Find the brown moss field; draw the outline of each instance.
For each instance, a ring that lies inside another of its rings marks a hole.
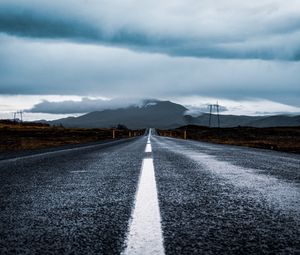
[[[1,121],[0,124],[0,152],[8,152],[29,150],[55,147],[72,144],[81,144],[106,140],[113,140],[113,129],[89,129],[75,128],[53,127],[47,125],[31,123],[12,123]],[[127,138],[144,134],[144,130],[115,129],[115,139]]]
[[[191,125],[169,130],[158,130],[158,133],[163,136],[169,136],[179,138],[184,138],[184,131],[186,131],[187,139],[196,140],[206,142],[243,146],[275,150],[280,151],[296,153],[300,153],[300,127],[283,127],[261,128],[246,127],[224,128],[211,128],[193,125]]]

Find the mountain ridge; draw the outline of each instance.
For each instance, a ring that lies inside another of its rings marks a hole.
[[[76,117],[69,117],[47,122],[48,123],[54,125],[62,125],[66,127],[97,128],[113,127],[121,124],[133,129],[142,128],[148,128],[153,127],[163,129],[180,127],[188,124],[208,126],[209,120],[209,113],[204,113],[197,117],[192,116],[187,114],[188,109],[182,105],[174,103],[170,101],[145,100],[143,105],[133,105],[125,108],[113,109],[108,109],[99,111],[95,111]],[[279,115],[269,116],[257,116],[235,115],[220,115],[220,119],[221,127],[249,126],[256,127],[294,126],[300,126],[300,115],[296,116]],[[211,119],[212,127],[217,125],[217,115],[212,115]]]

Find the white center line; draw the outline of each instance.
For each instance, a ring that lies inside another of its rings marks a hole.
[[[152,158],[144,158],[137,192],[135,204],[129,228],[129,233],[127,237],[126,250],[122,253],[126,255],[138,254],[149,255],[156,255],[164,254],[163,238],[161,224],[161,220],[155,178],[153,160]],[[146,153],[147,151],[147,146],[150,145],[151,151],[151,143],[146,145]]]
[[[147,153],[152,152],[152,148],[151,143],[150,143],[146,145],[145,152]]]

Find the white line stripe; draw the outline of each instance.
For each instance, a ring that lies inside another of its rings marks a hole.
[[[147,144],[148,143],[152,142],[150,141],[151,135],[151,129],[150,127],[149,132],[147,140]]]
[[[140,181],[137,193],[136,202],[130,226],[129,234],[127,240],[127,246],[124,255],[141,254],[145,255],[156,254],[164,254],[163,240],[160,220],[160,214],[158,202],[153,163],[153,159],[149,158],[145,158],[143,162],[142,175],[141,173]]]
[[[155,178],[153,160],[152,158],[144,158],[136,197],[135,205],[129,228],[129,232],[127,237],[126,248],[123,254],[126,255],[137,255],[141,254],[146,255],[164,255],[163,237],[161,225],[161,220]]]
[[[145,150],[146,154],[148,152],[152,152],[152,147],[150,142],[149,144],[147,143]]]

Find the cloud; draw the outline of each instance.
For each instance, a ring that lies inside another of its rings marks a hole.
[[[204,105],[195,106],[191,106],[187,105],[185,106],[189,109],[185,112],[185,115],[189,115],[195,117],[199,116],[205,113],[209,113],[210,111],[210,104],[202,104]],[[228,108],[224,106],[220,105],[219,104],[219,109],[218,109],[220,114],[224,112],[228,111]],[[213,107],[212,109],[212,113],[217,113],[217,108]]]
[[[198,96],[232,100],[246,100],[250,98],[261,98],[289,105],[300,106],[300,71],[300,2],[296,0],[255,0],[251,1],[229,0],[176,0],[168,1],[130,0],[115,1],[105,0],[44,0],[0,0],[0,95],[76,95],[82,97],[129,98],[155,98],[166,99],[183,97]],[[80,105],[74,104],[69,110],[73,107],[83,112]],[[92,102],[85,102],[86,108],[88,104],[93,108]]]
[[[234,100],[223,98],[204,97],[195,95],[193,96],[182,97],[176,98],[171,98],[176,102],[184,105],[196,115],[205,112],[209,112],[207,105],[211,104],[215,104],[218,100],[219,105],[221,105],[221,113],[227,115],[250,115],[254,116],[261,115],[270,115],[287,114],[300,115],[300,105],[297,107],[290,105],[274,101],[261,98],[250,98],[246,99]]]
[[[40,102],[35,104],[29,109],[25,110],[25,115],[30,114],[54,114],[59,116],[64,115],[68,116],[73,115],[79,116],[78,115],[90,112],[111,109],[115,109],[131,107],[140,107],[154,104],[160,100],[154,99],[122,98],[108,99],[103,99],[81,98],[81,100],[69,100],[57,101],[43,100]],[[287,114],[300,114],[300,107],[296,107],[268,100],[256,98],[251,99],[235,101],[236,100],[221,99],[219,105],[219,110],[220,114],[249,115],[264,115]],[[196,117],[209,112],[209,104],[216,104],[216,98],[194,97],[178,97],[172,99],[172,101],[183,105],[188,109],[185,113],[185,115],[190,115]],[[216,109],[214,108],[212,113],[216,113]]]
[[[300,62],[290,62],[251,60],[227,60],[196,58],[172,57],[160,54],[150,54],[103,46],[95,46],[65,42],[50,41],[38,41],[5,36],[0,36],[0,94],[41,94],[48,95],[52,94],[90,96],[112,98],[121,97],[148,98],[165,98],[196,95],[233,99],[254,98],[264,98],[290,104],[299,104]]]
[[[142,100],[131,98],[120,98],[108,100],[83,98],[79,101],[70,100],[58,102],[53,102],[46,100],[34,105],[31,109],[25,111],[27,112],[36,113],[64,114],[85,113],[90,112],[111,109],[126,108],[132,106],[141,106],[145,104],[149,100]],[[154,103],[153,100],[150,102]]]
[[[284,1],[255,0],[250,3],[235,0],[219,1],[176,0],[155,2],[147,0],[99,1],[93,0],[85,1],[81,0],[77,1],[67,0],[63,1],[13,0],[3,0],[0,4],[0,31],[7,34],[24,37],[61,40],[68,40],[82,43],[110,45],[139,51],[163,53],[173,56],[181,56],[204,57],[223,59],[275,59],[295,61],[300,60],[300,4],[298,0],[290,0]]]

